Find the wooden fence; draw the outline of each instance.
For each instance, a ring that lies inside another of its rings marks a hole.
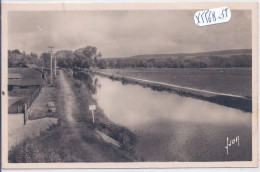
[[[28,113],[27,115],[28,110],[31,106],[39,94],[42,88],[41,86],[37,88],[29,97],[24,104],[18,104],[17,106],[13,105],[8,109],[8,113],[14,114],[23,113],[24,115],[24,124],[25,126],[27,119],[28,121]]]

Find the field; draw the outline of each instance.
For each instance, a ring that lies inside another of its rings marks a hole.
[[[172,68],[129,68],[127,69],[104,69],[100,70],[100,71],[112,74],[122,75],[137,78],[154,81],[177,85],[187,87],[217,92],[220,93],[230,94],[247,97],[252,97],[252,68],[204,68],[200,69],[194,68],[176,68],[178,69]]]

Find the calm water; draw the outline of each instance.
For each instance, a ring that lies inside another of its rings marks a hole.
[[[93,96],[110,120],[116,123],[129,128],[136,133],[138,140],[135,150],[137,155],[141,160],[148,161],[196,161],[251,160],[252,151],[251,134],[251,113],[246,113],[239,110],[191,98],[185,97],[170,93],[154,91],[149,88],[144,88],[138,85],[124,85],[119,81],[113,81],[104,77],[95,76],[98,82],[97,93]],[[229,148],[229,155],[225,147],[227,144],[227,137],[234,138],[239,136],[239,147],[236,143]]]

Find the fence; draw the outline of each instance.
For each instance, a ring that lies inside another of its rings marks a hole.
[[[28,114],[27,113],[29,108],[30,108],[34,101],[36,99],[40,92],[42,88],[42,86],[41,86],[34,90],[35,91],[31,94],[30,94],[28,98],[16,104],[15,104],[8,108],[8,113],[10,114],[14,114],[23,113],[24,115],[24,125],[25,125],[28,118]]]
[[[32,104],[39,94],[42,88],[41,86],[37,88],[33,93],[34,94],[31,94],[26,103],[27,103],[27,107],[29,108]]]

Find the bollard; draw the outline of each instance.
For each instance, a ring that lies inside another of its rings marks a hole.
[[[26,125],[27,117],[26,119],[27,113],[26,115],[27,111],[27,104],[25,104],[24,107],[24,125]]]
[[[94,125],[94,110],[92,110],[92,115],[93,123]]]

